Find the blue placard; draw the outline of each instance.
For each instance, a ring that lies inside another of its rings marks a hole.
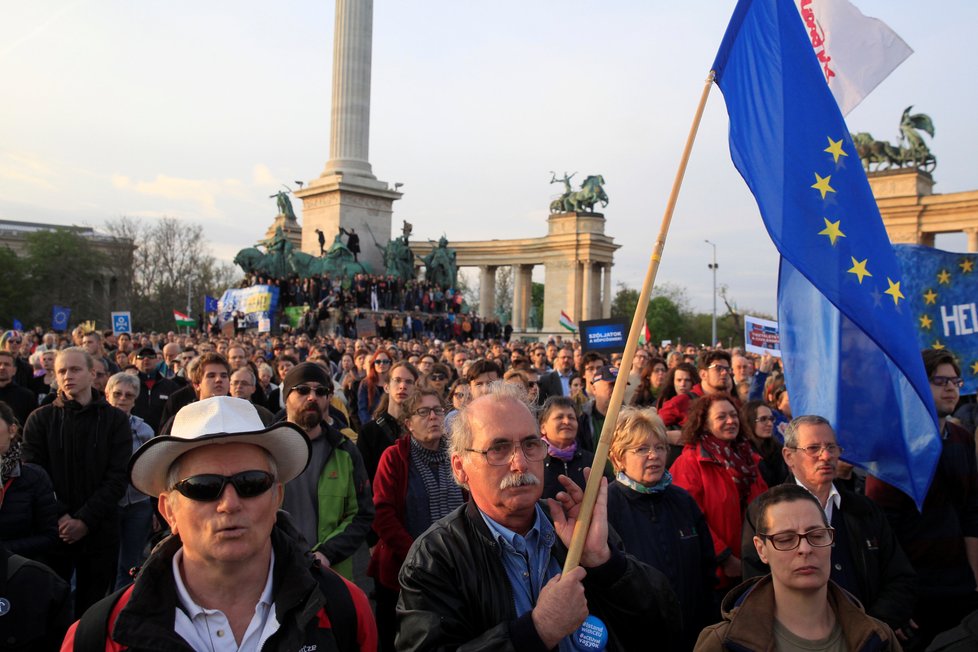
[[[921,349],[946,349],[958,358],[964,383],[961,394],[975,394],[978,389],[978,254],[955,253],[918,245],[895,245],[894,250],[902,268],[907,302],[917,328],[917,341]]]
[[[272,320],[276,313],[279,294],[279,287],[270,285],[255,285],[247,288],[226,290],[218,303],[219,307],[218,311],[220,322],[224,324],[232,319],[235,312],[240,311],[244,316],[246,328],[258,328],[261,320]]]
[[[124,333],[132,334],[131,317],[131,313],[127,311],[123,311],[119,312],[112,312],[111,314],[113,334],[118,335]]]
[[[595,351],[606,353],[623,352],[626,343],[629,329],[624,320],[617,319],[586,320],[579,323],[579,335],[582,345],[582,352]]]

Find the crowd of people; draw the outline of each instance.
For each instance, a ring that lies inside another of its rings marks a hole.
[[[585,352],[577,341],[355,337],[330,334],[111,334],[76,330],[68,334],[7,331],[0,336],[0,555],[8,558],[5,600],[13,618],[0,618],[0,636],[16,649],[96,649],[391,650],[494,649],[839,650],[962,649],[974,628],[959,624],[978,608],[978,477],[972,403],[961,402],[961,366],[947,350],[923,352],[944,443],[941,460],[921,511],[905,494],[846,462],[832,423],[818,415],[794,415],[777,359],[736,350],[644,345],[635,354],[605,469],[578,569],[561,573],[619,373],[620,355]],[[353,562],[369,555],[364,578]]]

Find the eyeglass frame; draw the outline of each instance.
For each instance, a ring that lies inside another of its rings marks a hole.
[[[959,389],[963,386],[964,382],[963,378],[959,376],[952,377],[948,376],[934,376],[929,379],[930,384],[940,388],[946,388],[948,384],[950,384]]]
[[[763,541],[770,541],[773,548],[778,551],[785,552],[796,550],[800,545],[802,538],[813,548],[823,548],[833,546],[835,538],[835,529],[830,526],[825,526],[813,529],[805,533],[801,533],[790,531],[785,531],[773,533],[755,533]],[[774,537],[786,534],[790,534],[794,535],[795,539],[794,545],[788,548],[780,548],[775,542]],[[814,544],[809,538],[812,534],[823,532],[823,531],[830,533],[830,541],[823,545]]]
[[[650,447],[646,446],[642,446],[626,449],[626,451],[634,454],[640,457],[648,458],[653,451],[657,452],[658,455],[663,456],[667,455],[669,451],[669,446],[665,444],[660,444]],[[649,448],[644,454],[639,451],[644,448]]]
[[[822,454],[823,450],[827,452],[832,456],[841,455],[845,449],[837,444],[822,444],[818,445],[818,450],[813,452],[811,449],[815,448],[815,444],[805,447],[789,446],[785,446],[785,448],[802,452],[814,459],[819,457]]]
[[[434,407],[420,407],[415,410],[412,416],[417,416],[423,419],[427,419],[432,413],[439,417],[443,417],[447,412],[443,406],[436,406]]]
[[[517,448],[521,451],[526,460],[530,462],[538,462],[545,459],[549,450],[546,442],[541,437],[528,437],[517,442],[511,440],[499,441],[491,445],[488,449],[482,450],[471,448],[463,449],[467,452],[478,453],[482,455],[490,466],[504,466],[510,463],[516,453]],[[489,459],[489,454],[493,447],[504,445],[509,446],[509,452],[500,462],[494,462]],[[528,441],[535,447],[539,446],[541,454],[537,460],[530,456],[525,447]]]

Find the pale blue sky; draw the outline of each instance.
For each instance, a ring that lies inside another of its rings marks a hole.
[[[328,158],[333,3],[327,0],[204,2],[194,1],[44,0],[0,5],[0,80],[6,90],[0,110],[0,219],[100,225],[108,218],[169,216],[203,224],[214,252],[224,259],[261,237],[276,212],[270,196],[283,183],[316,178]],[[373,86],[370,159],[378,179],[403,182],[404,198],[395,204],[395,219],[413,222],[417,238],[447,236],[457,240],[540,236],[546,232],[547,206],[559,187],[548,185],[551,170],[605,175],[608,195],[607,231],[620,245],[613,280],[640,286],[693,110],[734,3],[720,0],[583,2],[418,0],[411,2],[375,1]],[[906,0],[855,0],[864,13],[885,20],[916,52],[847,118],[851,129],[895,141],[900,114],[910,104],[933,117],[938,133],[931,146],[939,159],[936,192],[975,189],[972,157],[978,149],[975,84],[970,66],[978,2],[950,1],[924,5]],[[776,258],[745,185],[730,163],[726,142],[727,121],[721,95],[714,88],[694,150],[658,278],[686,286],[695,307],[707,310],[711,301],[708,237],[718,245],[720,279],[741,307],[775,311]],[[963,251],[963,236],[939,238],[938,246]]]

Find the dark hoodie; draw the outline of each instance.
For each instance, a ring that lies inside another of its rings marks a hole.
[[[54,486],[59,517],[64,514],[83,521],[90,533],[79,543],[83,547],[101,546],[106,542],[118,539],[118,503],[127,488],[127,464],[132,451],[132,436],[127,415],[107,403],[101,393],[92,388],[92,400],[84,406],[59,394],[55,401],[34,411],[24,427],[23,461],[40,465],[48,472]]]

